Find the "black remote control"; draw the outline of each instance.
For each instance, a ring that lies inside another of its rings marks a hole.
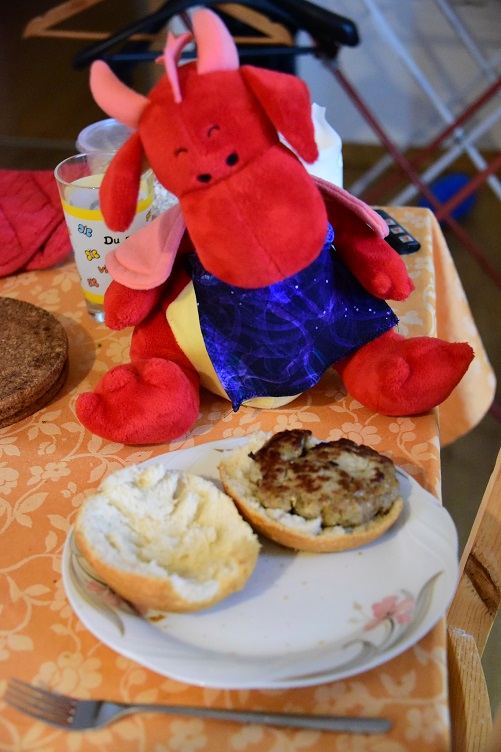
[[[401,255],[413,253],[420,249],[420,243],[404,228],[392,217],[385,211],[381,209],[374,210],[385,220],[389,228],[389,232],[385,239],[391,247]]]

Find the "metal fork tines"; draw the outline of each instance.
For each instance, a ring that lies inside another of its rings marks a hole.
[[[10,705],[20,711],[37,719],[63,727],[69,727],[73,726],[78,701],[74,698],[56,694],[42,688],[30,685],[16,678],[10,678],[4,699]]]
[[[156,712],[177,715],[272,726],[352,733],[366,733],[370,734],[383,733],[391,729],[391,722],[382,718],[373,718],[309,715],[199,707],[168,705],[122,704],[96,700],[82,700],[54,693],[46,689],[30,685],[16,678],[10,678],[4,700],[18,710],[37,719],[67,730],[81,730],[101,727],[129,713],[148,712]]]

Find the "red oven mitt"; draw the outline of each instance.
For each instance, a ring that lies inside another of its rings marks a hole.
[[[69,237],[54,176],[52,171],[32,171],[0,170],[0,276],[5,276],[22,269],[42,269],[53,265],[67,256],[71,249]]]

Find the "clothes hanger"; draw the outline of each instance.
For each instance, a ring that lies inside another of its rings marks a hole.
[[[318,51],[331,58],[336,56],[340,45],[355,46],[359,43],[358,29],[351,20],[318,6],[306,0],[250,0],[236,4],[251,9],[268,17],[274,22],[284,25],[293,36],[300,30],[306,31],[313,39],[316,44],[303,50],[299,46],[277,45],[277,50],[289,47],[288,54],[299,54],[303,51],[309,52]],[[118,45],[125,44],[141,33],[156,34],[176,15],[183,15],[194,5],[216,6],[214,10],[224,13],[224,4],[213,0],[206,0],[203,4],[198,0],[168,0],[160,8],[106,38],[86,47],[75,56],[73,63],[76,68],[84,68],[97,59],[105,58],[110,61],[117,58],[111,51]],[[128,59],[154,59],[157,53],[144,52],[136,49],[129,54]],[[253,54],[259,54],[259,50],[253,50]],[[270,54],[270,49],[266,48],[266,54]],[[259,45],[254,38],[255,47]],[[124,59],[123,52],[120,59]]]

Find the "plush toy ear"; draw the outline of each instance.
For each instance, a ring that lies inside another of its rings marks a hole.
[[[123,232],[131,225],[135,215],[143,164],[143,149],[139,134],[135,133],[126,141],[113,158],[105,174],[100,190],[100,205],[106,223],[111,230]]]
[[[278,132],[282,134],[287,141],[305,162],[312,163],[318,158],[318,150],[315,140],[309,93],[305,83],[298,78],[292,75],[259,68],[252,66],[243,66],[239,69],[244,79],[255,95]]]

